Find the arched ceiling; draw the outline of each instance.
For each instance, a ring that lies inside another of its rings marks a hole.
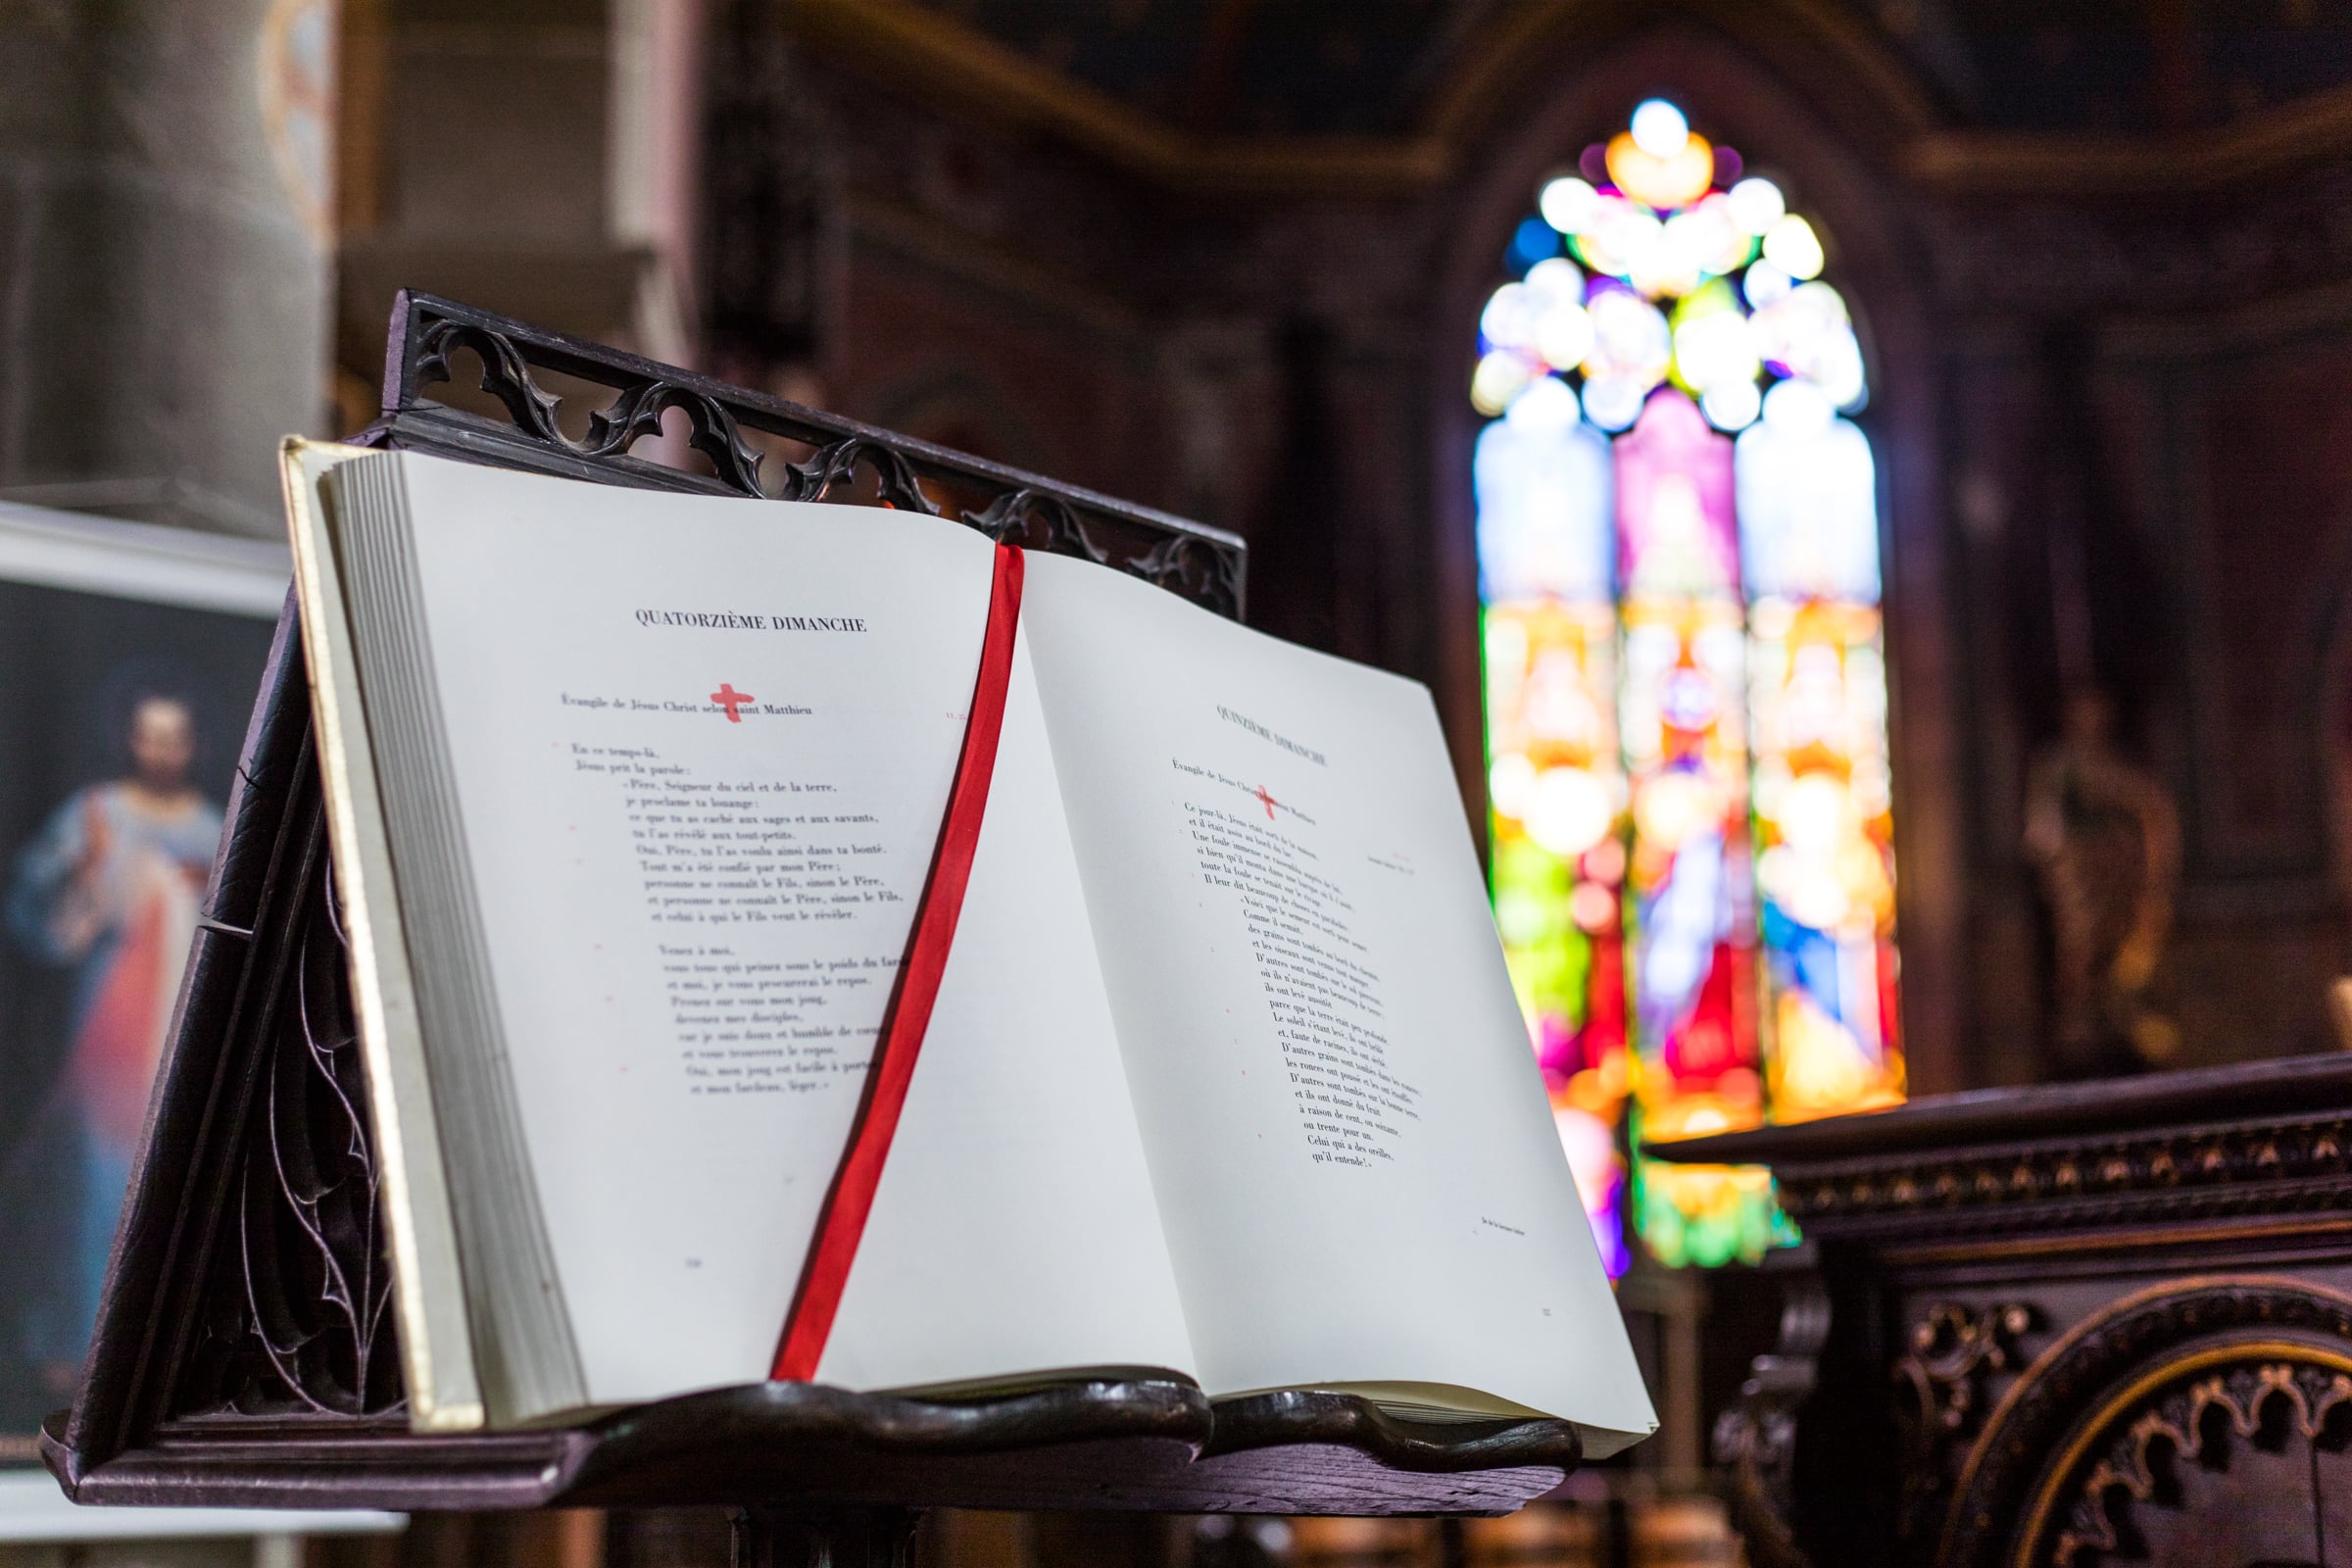
[[[1544,78],[1646,32],[1697,29],[1731,41],[1813,102],[1866,155],[1934,188],[2095,196],[2215,186],[2265,170],[2352,155],[2352,5],[2343,0],[795,0],[783,11],[805,42],[893,87],[1023,128],[1050,131],[1169,186],[1214,192],[1419,191],[1453,176],[1484,127],[1523,109]]]
[[[1414,130],[1492,30],[1509,25],[1528,0],[914,0],[924,8],[1174,129],[1203,136],[1384,136]],[[1949,123],[2006,131],[2164,131],[2222,125],[2352,81],[2352,8],[2334,0],[1824,0],[1828,10],[1909,68]]]

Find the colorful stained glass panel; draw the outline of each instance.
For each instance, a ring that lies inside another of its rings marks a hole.
[[[1617,1106],[1624,1094],[1625,996],[1617,905],[1623,867],[1620,833],[1625,802],[1616,727],[1617,631],[1611,597],[1611,457],[1606,439],[1589,425],[1522,414],[1488,425],[1475,458],[1482,582],[1488,602],[1484,622],[1494,899],[1497,926],[1570,1161],[1612,1274],[1626,1267],[1624,1160],[1616,1143]]]
[[[1610,602],[1613,542],[1609,445],[1602,433],[1576,419],[1572,395],[1566,421],[1548,423],[1527,417],[1498,419],[1482,431],[1473,456],[1482,598],[1490,605],[1547,597],[1571,604],[1604,606]]]
[[[1614,1274],[1626,1265],[1625,1221],[1665,1263],[1748,1260],[1792,1236],[1762,1169],[1661,1165],[1627,1156],[1642,1138],[1676,1138],[1884,1104],[1902,1096],[1875,463],[1867,436],[1842,415],[1868,402],[1868,376],[1848,302],[1825,279],[1825,238],[1771,178],[1747,174],[1660,99],[1580,165],[1604,184],[1568,174],[1546,181],[1482,318],[1470,400],[1491,416],[1474,456],[1486,662],[1495,914],[1566,1151]]]

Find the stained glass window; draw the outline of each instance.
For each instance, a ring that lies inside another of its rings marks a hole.
[[[1550,180],[1510,239],[1502,282],[1483,309],[1470,398],[1489,422],[1475,449],[1496,921],[1563,1139],[1611,1272],[1623,1272],[1638,1242],[1669,1265],[1752,1259],[1789,1233],[1762,1170],[1653,1165],[1633,1154],[1640,1142],[1869,1108],[1902,1098],[1875,461],[1868,438],[1848,416],[1867,401],[1867,373],[1844,299],[1825,280],[1822,238],[1774,184],[1693,131],[1674,105],[1652,99],[1575,174]]]

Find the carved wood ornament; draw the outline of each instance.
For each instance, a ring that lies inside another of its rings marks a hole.
[[[1955,1454],[1981,1427],[1992,1378],[2021,1364],[2020,1340],[2035,1326],[2036,1313],[2029,1303],[2004,1300],[1979,1306],[1949,1300],[1934,1302],[1911,1329],[1908,1348],[1890,1374],[1897,1387],[1896,1414],[1908,1442],[1897,1529],[1907,1539],[1932,1534],[1939,1518]]]
[[[2088,1474],[2053,1470],[2030,1516],[2025,1561],[2073,1568],[2118,1559],[2164,1564],[2328,1562],[2328,1539],[2343,1546],[2352,1517],[2352,1459],[2344,1443],[2352,1428],[2352,1355],[2290,1343],[2224,1348],[2162,1369],[2163,1391],[2111,1401],[2088,1420]]]
[[[1731,1517],[1757,1568],[1811,1568],[1790,1522],[1793,1514],[1793,1466],[1800,1409],[1816,1391],[1819,1358],[1832,1327],[1832,1301],[1817,1280],[1792,1281],[1784,1302],[1779,1339],[1773,1351],[1755,1358],[1738,1400],[1719,1417],[1712,1436],[1713,1458],[1727,1470]]]
[[[1755,1485],[1734,1498],[1786,1498],[1776,1515],[1742,1527],[1758,1563],[1888,1563],[1959,1568],[2052,1568],[2115,1562],[2318,1563],[2352,1561],[2352,1404],[2336,1389],[2352,1354],[2352,1056],[2295,1058],[2093,1084],[1979,1092],[1873,1115],[1753,1130],[1651,1149],[1682,1161],[1769,1164],[1836,1305],[1832,1332],[1811,1339],[1801,1407],[1758,1379],[1740,1420],[1777,1435]]]
[[[1245,548],[1237,537],[1191,521],[802,406],[427,296],[404,294],[405,330],[397,325],[386,371],[386,416],[357,439],[612,482],[801,502],[847,498],[865,480],[882,506],[939,515],[948,514],[925,481],[988,498],[962,520],[996,538],[1115,565],[1237,619],[1244,611]],[[535,368],[590,381],[612,394],[575,440],[562,426],[563,400],[540,384]],[[432,403],[424,389],[458,379],[461,353],[479,362],[478,390],[498,401],[512,424]],[[710,463],[709,474],[668,467],[631,454],[638,441],[661,436],[670,412],[684,416],[685,445]],[[774,463],[753,436],[807,449],[807,458]]]
[[[2327,1541],[2352,1546],[2352,1465],[2344,1450],[2352,1432],[2352,1298],[2284,1277],[2237,1276],[2178,1281],[2123,1298],[2079,1323],[2034,1360],[1991,1412],[1955,1489],[1936,1560],[1948,1568],[2085,1568],[2107,1562],[2238,1563],[2328,1562]]]
[[[1781,1187],[1784,1204],[1800,1223],[1827,1218],[1855,1221],[1905,1216],[1926,1204],[1947,1211],[1953,1232],[2136,1220],[2198,1213],[2220,1215],[2269,1206],[2291,1195],[2313,1208],[2352,1205],[2352,1142],[2346,1117],[2335,1115],[2294,1123],[2030,1144],[1949,1159],[1815,1174]]]

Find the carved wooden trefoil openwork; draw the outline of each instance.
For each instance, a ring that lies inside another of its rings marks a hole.
[[[2314,1547],[2320,1520],[2352,1504],[2352,1296],[2280,1275],[2225,1275],[2173,1280],[2116,1300],[2077,1322],[2023,1369],[1986,1417],[1955,1486],[1933,1560],[1949,1568],[2082,1568],[2119,1562],[2236,1563],[2330,1561]],[[2352,1544],[2349,1530],[2329,1534],[2330,1551]]]
[[[2335,1548],[2343,1547],[2342,1523],[2352,1507],[2352,1360],[2332,1356],[2328,1362],[2256,1357],[2205,1371],[2116,1414],[2103,1428],[2086,1473],[2063,1483],[2057,1511],[2034,1544],[2036,1568],[2083,1568],[2114,1561],[2171,1564],[2329,1562],[2331,1514]]]
[[[427,296],[404,295],[386,373],[384,416],[365,439],[582,477],[787,501],[842,500],[867,483],[880,505],[933,515],[954,514],[991,536],[1121,567],[1226,615],[1242,614],[1245,550],[1241,540],[1218,530],[835,416]],[[566,434],[565,399],[543,383],[548,374],[583,381],[612,395],[586,418],[584,436]],[[427,395],[433,388],[462,384],[461,355],[480,363],[475,386],[504,416],[447,407]],[[685,448],[708,460],[708,473],[651,462],[640,446],[681,432]],[[951,496],[976,498],[958,512]]]

